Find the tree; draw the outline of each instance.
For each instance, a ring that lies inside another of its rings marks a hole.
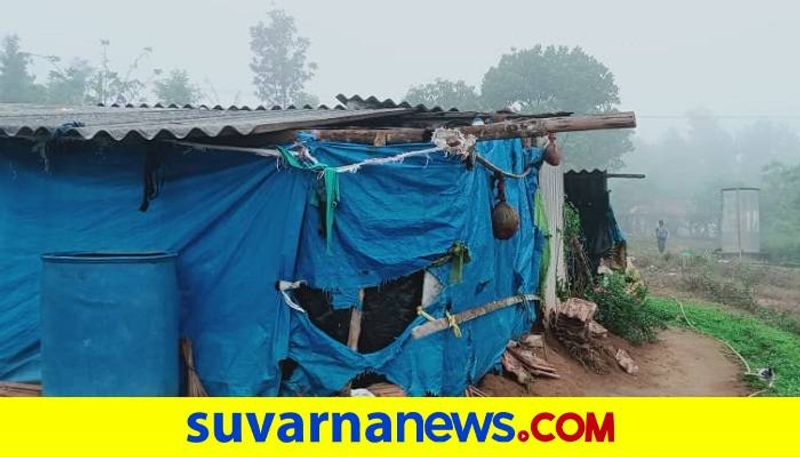
[[[90,80],[94,72],[94,68],[85,60],[81,59],[76,59],[65,69],[56,68],[49,73],[47,88],[47,100],[49,103],[70,105],[81,105],[87,102],[89,86]]]
[[[250,67],[254,74],[255,93],[265,104],[285,106],[296,104],[298,98],[303,92],[305,83],[312,78],[317,67],[315,63],[307,63],[306,53],[310,43],[308,39],[297,35],[297,29],[294,18],[281,9],[273,9],[267,13],[269,20],[266,24],[262,21],[250,28],[251,39],[250,44],[253,55]]]
[[[800,239],[797,235],[797,229],[800,224],[800,164],[789,165],[780,163],[775,163],[765,167],[761,200],[762,204],[761,213],[761,229],[765,252],[775,260],[788,260],[794,262],[800,262]]]
[[[437,106],[447,109],[454,107],[463,110],[480,110],[480,97],[474,86],[468,85],[465,81],[461,80],[454,81],[438,78],[432,83],[422,84],[413,86],[409,89],[406,95],[405,100],[413,105],[419,104],[423,104],[429,107]]]
[[[124,75],[112,68],[108,54],[108,50],[110,46],[110,41],[104,39],[99,41],[102,47],[102,52],[100,66],[89,81],[89,101],[94,104],[125,104],[141,101],[141,94],[148,84],[133,76],[134,72],[138,70],[143,60],[152,54],[152,48],[148,47],[143,48],[142,52],[131,62]]]
[[[514,50],[502,56],[498,64],[489,69],[483,79],[481,90],[482,105],[495,109],[509,107],[524,113],[571,111],[579,113],[602,113],[614,111],[620,102],[619,91],[612,72],[603,64],[578,47],[554,46],[543,47],[538,45],[530,49]],[[615,131],[616,132],[572,133],[563,135],[568,166],[583,168],[620,168],[623,164],[621,157],[633,148],[630,138],[631,131]]]
[[[190,79],[187,71],[175,69],[170,72],[168,76],[155,80],[153,92],[158,100],[167,103],[174,103],[179,105],[196,104],[201,97],[201,92],[198,86],[193,83]],[[160,74],[160,70],[155,73]]]
[[[294,105],[299,108],[307,105],[312,107],[316,107],[320,105],[319,97],[313,94],[303,91],[301,91],[295,98],[293,102]]]
[[[21,103],[25,102],[29,103],[42,101],[44,91],[42,86],[35,84],[35,78],[28,68],[31,62],[31,55],[21,50],[19,36],[11,35],[4,38],[0,52],[0,102]]]

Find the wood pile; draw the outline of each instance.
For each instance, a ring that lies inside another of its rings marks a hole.
[[[502,356],[502,364],[505,370],[514,375],[515,379],[521,384],[525,384],[533,381],[535,377],[555,379],[560,379],[556,369],[546,361],[535,354],[535,347],[528,346],[521,342],[532,342],[537,340],[537,338],[531,338],[531,335],[527,335],[518,343],[513,341],[509,342]]]
[[[367,387],[366,389],[370,392],[376,397],[406,397],[407,395],[404,389],[394,384],[387,382],[378,382]]]
[[[587,368],[598,373],[607,373],[610,367],[601,342],[603,335],[607,335],[607,330],[594,320],[594,316],[597,310],[597,305],[592,302],[576,298],[571,298],[555,306],[555,319],[551,320],[550,325],[554,335],[566,348],[571,356]]]
[[[629,374],[635,375],[639,369],[632,357],[623,349],[618,349],[607,343],[608,330],[593,319],[597,311],[597,303],[577,298],[571,298],[555,306],[555,318],[550,323],[550,327],[558,340],[566,347],[570,354],[574,358],[587,368],[601,374],[607,373],[613,366],[618,365],[621,369]]]

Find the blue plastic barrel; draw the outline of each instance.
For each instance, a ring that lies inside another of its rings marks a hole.
[[[44,396],[177,396],[179,392],[178,315],[179,297],[176,274],[176,254],[158,253],[61,253],[44,255],[41,300],[42,382]]]

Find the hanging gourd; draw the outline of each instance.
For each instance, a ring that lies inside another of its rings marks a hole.
[[[492,226],[494,237],[501,240],[506,240],[512,237],[519,229],[520,221],[517,211],[506,202],[505,187],[505,177],[498,172],[495,177],[498,201],[492,211]]]

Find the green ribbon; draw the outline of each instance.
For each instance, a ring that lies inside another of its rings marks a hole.
[[[534,212],[534,224],[544,233],[545,239],[545,244],[543,248],[540,267],[540,280],[539,295],[544,297],[551,255],[550,242],[551,233],[549,227],[549,225],[540,190],[536,190],[534,198],[535,209]]]
[[[457,284],[462,282],[463,270],[464,264],[469,263],[471,260],[468,248],[463,242],[455,242],[449,251],[452,264],[452,268],[450,274],[450,284]]]
[[[340,199],[339,175],[335,168],[321,163],[311,164],[302,162],[286,148],[278,146],[278,149],[285,163],[294,168],[304,170],[321,173],[325,189],[325,202],[326,207],[325,216],[326,238],[326,252],[328,255],[332,254],[331,249],[333,235],[334,217],[334,211]],[[312,204],[319,204],[316,192],[312,198]]]

